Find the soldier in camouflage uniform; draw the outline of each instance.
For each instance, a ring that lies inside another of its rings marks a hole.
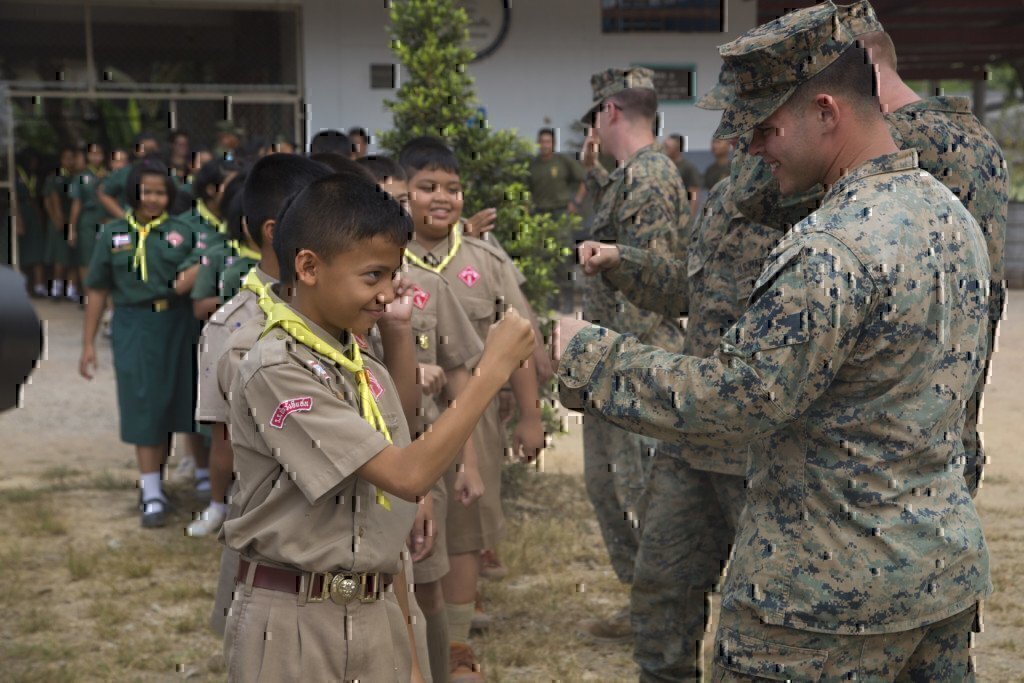
[[[773,251],[755,285],[748,308],[707,359],[672,354],[642,344],[633,337],[566,319],[558,327],[562,402],[620,426],[694,447],[740,447],[762,437],[750,454],[747,499],[726,584],[712,680],[960,680],[970,678],[968,648],[979,600],[990,592],[987,549],[965,481],[954,465],[963,458],[964,399],[979,380],[988,345],[989,263],[981,230],[962,204],[938,181],[918,169],[914,151],[898,152],[872,95],[872,73],[828,2],[761,26],[720,50],[737,77],[737,100],[725,112],[716,136],[734,137],[754,128],[750,153],[763,155],[784,194],[801,192],[822,181],[827,189],[820,209],[796,226]],[[625,250],[606,247],[584,257],[584,270],[612,267],[616,277],[649,291],[644,304],[671,315],[679,307],[665,292],[685,291],[686,268],[652,253],[619,259]]]
[[[584,120],[603,147],[619,161],[619,166],[609,175],[599,166],[588,171],[587,188],[594,198],[595,210],[591,231],[595,239],[612,241],[666,256],[677,255],[685,239],[683,232],[690,218],[686,193],[674,164],[657,148],[652,131],[657,102],[650,69],[638,68],[628,70],[610,69],[592,76],[594,100]],[[644,487],[646,453],[651,451],[652,442],[597,419],[586,419],[584,426],[585,482],[617,577],[624,583],[632,583],[639,536],[638,504]],[[677,323],[656,313],[641,310],[600,280],[591,280],[585,290],[583,314],[586,319],[613,329],[633,333],[646,342],[679,351],[683,339]],[[600,641],[620,640],[630,637],[629,619],[624,611],[611,620],[593,620],[581,625],[583,634]]]
[[[986,360],[986,371],[971,396],[963,436],[967,460],[965,475],[973,495],[980,483],[985,457],[978,429],[982,389],[987,376],[998,325],[1005,304],[1004,249],[1008,208],[1008,170],[1002,150],[992,135],[971,112],[969,99],[964,97],[933,97],[922,99],[902,81],[896,70],[896,53],[891,39],[885,32],[869,2],[862,1],[840,8],[844,23],[854,37],[863,42],[879,71],[879,93],[895,142],[903,149],[914,148],[918,151],[919,165],[945,184],[962,202],[981,227],[987,246],[992,272],[990,304],[990,353]]]

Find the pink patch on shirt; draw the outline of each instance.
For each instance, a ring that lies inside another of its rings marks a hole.
[[[458,274],[458,278],[462,281],[469,287],[473,287],[480,279],[480,274],[471,266],[467,266]]]
[[[177,247],[181,245],[184,241],[184,237],[180,233],[175,230],[170,231],[172,232],[167,233],[166,238],[167,242],[170,243],[173,247]]]
[[[281,402],[275,411],[270,421],[270,426],[280,429],[282,428],[287,417],[294,412],[307,412],[311,410],[313,401],[311,397],[299,397]]]
[[[379,399],[385,390],[384,388],[375,377],[372,372],[368,368],[364,371],[366,372],[368,385],[375,400]]]
[[[430,298],[430,293],[414,285],[413,291],[412,302],[415,307],[421,310],[424,310]]]
[[[359,347],[364,350],[368,350],[369,348],[368,344],[365,340],[361,335],[353,334],[354,339]]]

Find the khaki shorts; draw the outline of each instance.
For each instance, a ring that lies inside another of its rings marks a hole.
[[[443,480],[440,480],[430,493],[433,499],[434,523],[434,530],[435,534],[433,552],[429,557],[414,563],[415,582],[423,584],[438,581],[446,575],[450,568],[448,557],[446,526],[448,496],[446,487]]]
[[[504,432],[498,416],[498,403],[495,399],[485,412],[473,433],[474,444],[478,455],[479,467],[485,490],[483,496],[468,507],[457,502],[454,495],[455,467],[451,467],[444,477],[450,499],[447,516],[447,546],[449,555],[465,554],[495,547],[504,535],[505,523],[501,502],[501,475],[505,457],[505,445]]]

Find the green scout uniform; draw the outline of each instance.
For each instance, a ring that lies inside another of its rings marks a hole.
[[[917,170],[914,152],[902,152],[865,163],[832,186],[821,209],[804,221],[775,249],[756,285],[750,306],[709,359],[670,355],[599,328],[585,330],[571,343],[560,368],[563,403],[652,435],[700,445],[742,445],[754,437],[768,436],[763,450],[752,454],[747,503],[725,589],[722,613],[748,613],[767,624],[808,631],[852,635],[893,633],[921,628],[964,612],[991,591],[987,552],[977,514],[957,465],[962,459],[962,397],[977,383],[988,341],[987,255],[978,225],[944,186]],[[726,652],[742,646],[743,630],[718,633]],[[755,656],[737,664],[720,655],[715,665],[752,667]],[[806,662],[825,658],[814,650],[800,653]],[[672,290],[667,270],[656,281]]]
[[[66,170],[61,169],[59,174],[49,176],[44,185],[43,196],[45,198],[55,194],[59,199],[65,225],[55,225],[47,216],[47,238],[45,254],[45,263],[50,264],[71,267],[78,265],[77,249],[68,244],[67,237],[67,228],[66,224],[70,217],[71,195],[72,180]]]
[[[918,151],[920,166],[945,184],[962,202],[979,224],[986,241],[992,272],[992,295],[990,299],[990,354],[984,362],[990,363],[998,326],[1005,305],[1004,250],[1008,209],[1008,173],[1006,160],[999,145],[991,134],[972,113],[968,98],[932,97],[905,106],[887,116],[895,140],[902,149],[912,148]],[[965,475],[973,493],[979,484],[986,459],[978,430],[982,392],[987,375],[987,370],[972,394],[968,405],[967,420],[963,435],[967,460]]]
[[[37,187],[37,178],[18,167],[16,181],[16,198],[18,205],[19,218],[24,228],[24,234],[19,236],[19,262],[22,267],[28,267],[44,263],[47,234],[44,223],[41,217]]]
[[[70,188],[70,194],[72,201],[76,200],[81,202],[81,211],[76,226],[77,248],[80,266],[88,266],[91,261],[98,233],[104,223],[108,221],[110,217],[106,210],[99,202],[96,196],[96,190],[103,177],[93,169],[87,169],[73,178]]]
[[[696,676],[698,644],[704,637],[707,619],[706,592],[717,583],[729,555],[745,500],[744,478],[748,457],[748,447],[724,448],[686,444],[665,444],[662,449],[669,457],[655,458],[648,480],[647,499],[631,597],[631,614],[634,633],[634,657],[644,676],[657,680],[683,680]],[[723,334],[740,319],[767,256],[783,233],[744,217],[733,200],[732,179],[728,177],[711,190],[691,237],[684,289],[673,293],[678,315],[689,314],[683,354],[702,358],[714,355]],[[646,300],[666,296],[662,283],[655,287],[641,269],[645,252],[634,247],[620,247],[623,266],[606,274],[606,280],[640,306],[657,306]],[[734,164],[738,172],[747,155],[737,154]]]
[[[260,261],[261,254],[230,240],[208,247],[201,258],[201,266],[191,293],[191,298],[196,301],[217,296],[220,305],[224,304],[240,291],[243,279]]]
[[[525,314],[528,305],[517,283],[518,274],[509,257],[501,247],[491,241],[461,236],[461,228],[454,228],[449,239],[429,251],[413,240],[407,245],[406,258],[413,270],[422,268],[417,262],[440,271],[475,330],[479,343],[485,340],[491,326],[509,306]],[[498,400],[496,397],[485,411],[473,434],[481,478],[485,488],[485,494],[468,506],[448,505],[446,524],[448,550],[450,555],[463,554],[496,547],[505,533],[505,521],[501,503],[501,471],[505,450],[505,434],[498,415]],[[457,325],[456,334],[462,327],[456,320],[439,318],[437,332],[441,336],[451,335],[446,325]],[[445,484],[448,491],[454,490],[455,470],[454,464],[445,475]]]
[[[105,194],[116,201],[126,211],[130,210],[127,199],[127,180],[132,168],[131,163],[129,165],[113,171],[100,182],[100,186]]]
[[[588,190],[594,198],[593,239],[652,251],[667,257],[681,256],[685,251],[685,229],[690,217],[688,198],[677,168],[654,144],[641,149],[622,165],[606,176],[601,169],[594,169],[587,176]],[[586,419],[583,424],[585,481],[616,576],[624,583],[632,583],[640,532],[636,521],[644,488],[651,444],[637,436],[600,420]],[[583,313],[585,319],[613,329],[636,334],[647,343],[676,351],[682,347],[683,336],[674,320],[637,307],[600,278],[590,278],[585,283]],[[627,86],[653,88],[649,69],[633,69],[626,73],[612,69],[592,76],[595,106]]]
[[[191,227],[171,217],[151,229],[136,257],[140,234],[124,218],[104,225],[99,234],[85,283],[85,287],[110,291],[114,308],[112,324],[112,344],[121,426],[121,439],[127,443],[142,445],[163,445],[172,433],[195,431],[192,416],[196,393],[194,349],[197,324],[187,297],[174,294],[173,282],[191,255]],[[141,264],[143,258],[147,267],[144,280]]]
[[[193,252],[189,265],[201,262],[202,258],[211,249],[225,245],[228,239],[228,231],[226,223],[207,209],[201,200],[197,200],[189,211],[179,214],[177,218],[189,224],[192,228],[194,237]]]
[[[730,162],[722,163],[714,162],[706,168],[703,177],[703,188],[709,191],[719,182],[730,175]]]
[[[270,328],[241,362],[232,386],[229,418],[239,488],[233,502],[239,514],[224,523],[221,539],[242,555],[234,604],[226,624],[225,649],[229,680],[327,680],[408,681],[412,665],[405,620],[393,590],[372,590],[390,582],[402,566],[401,556],[418,506],[386,493],[383,499],[373,485],[355,475],[357,470],[392,444],[402,448],[411,442],[398,393],[384,365],[371,355],[362,355],[372,393],[391,440],[365,419],[355,376],[323,352],[314,351],[281,328]],[[352,357],[352,338],[339,341],[293,309],[287,308],[332,352]],[[340,576],[323,579],[324,585],[336,587],[323,602],[314,602],[323,571]],[[262,579],[276,568],[290,577],[274,590]],[[346,600],[345,583],[359,592]]]
[[[560,154],[554,154],[546,160],[538,155],[531,159],[529,169],[529,187],[535,211],[559,215],[564,214],[578,187],[584,181],[585,175],[581,165],[576,161]]]

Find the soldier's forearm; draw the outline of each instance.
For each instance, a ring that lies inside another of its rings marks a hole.
[[[686,315],[688,311],[687,265],[684,261],[668,258],[648,250],[619,245],[620,262],[618,267],[604,273],[602,277],[613,287],[619,290],[636,306],[668,317],[677,318]]]

